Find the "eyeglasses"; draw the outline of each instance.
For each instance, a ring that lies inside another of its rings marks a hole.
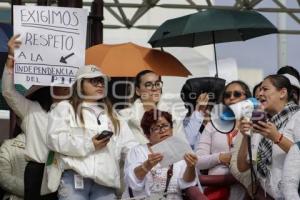
[[[97,85],[102,84],[100,85],[105,86],[104,78],[102,77],[95,77],[97,78],[92,78],[88,79],[89,83],[90,83],[94,86],[96,87]]]
[[[223,96],[224,96],[225,99],[227,99],[231,97],[232,95],[236,98],[240,98],[243,94],[244,95],[246,94],[240,91],[227,91],[229,92],[225,92]]]
[[[149,90],[151,90],[155,87],[157,89],[161,89],[163,86],[163,82],[161,81],[155,81],[157,82],[152,83],[154,82],[148,82],[144,83],[144,87]]]
[[[155,126],[151,128],[150,129],[151,132],[157,134],[168,130],[172,127],[171,126],[170,124],[160,124],[162,125]]]

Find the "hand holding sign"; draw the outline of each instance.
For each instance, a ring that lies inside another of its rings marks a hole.
[[[14,53],[15,49],[19,48],[21,44],[21,42],[22,41],[18,40],[20,36],[20,34],[16,34],[18,35],[14,35],[8,42],[8,54],[12,56],[14,56]]]
[[[11,38],[10,39],[8,42],[8,58],[6,64],[6,66],[9,72],[10,73],[12,74],[14,70],[13,71],[14,63],[14,53],[15,49],[19,48],[21,44],[21,43],[22,42],[17,39],[21,36],[20,35],[16,35]]]

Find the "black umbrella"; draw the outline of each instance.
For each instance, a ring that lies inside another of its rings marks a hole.
[[[216,76],[218,76],[216,51],[215,47],[215,43],[219,43],[235,41],[243,41],[260,36],[278,32],[277,28],[261,14],[255,11],[244,11],[224,9],[206,9],[193,14],[168,20],[165,22],[157,29],[148,42],[154,47],[192,47],[210,44],[214,45],[215,62],[216,70]]]

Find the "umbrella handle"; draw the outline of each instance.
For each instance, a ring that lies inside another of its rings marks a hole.
[[[215,64],[216,72],[215,77],[218,78],[218,70],[217,61],[217,57],[215,43],[215,31],[212,31],[213,46],[214,48],[214,56]]]

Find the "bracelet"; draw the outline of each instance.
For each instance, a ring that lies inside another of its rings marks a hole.
[[[141,168],[142,168],[144,172],[148,173],[150,171],[145,167],[144,162],[141,166]]]
[[[282,141],[283,137],[283,134],[281,132],[279,139],[278,137],[277,141],[273,142],[276,144],[278,144]]]

